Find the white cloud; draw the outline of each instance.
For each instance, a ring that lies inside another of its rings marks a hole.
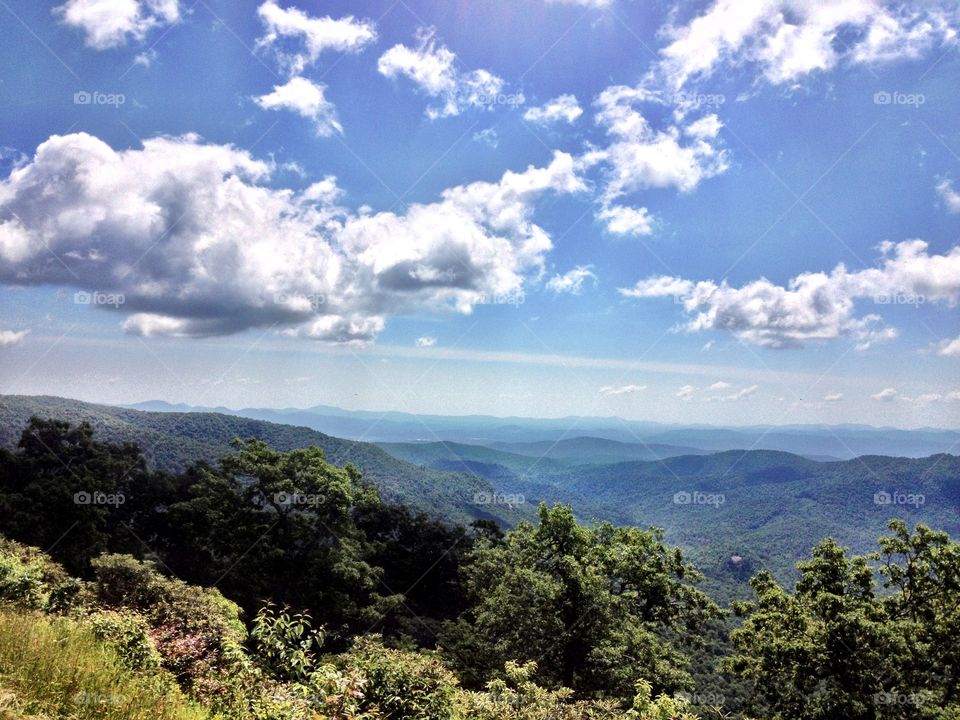
[[[688,385],[681,386],[675,396],[683,400],[687,401],[691,400],[694,396],[696,389],[694,386],[688,384]]]
[[[672,90],[678,90],[691,81],[708,78],[720,67],[752,67],[771,84],[794,84],[811,72],[830,70],[842,62],[870,64],[919,57],[937,43],[951,40],[956,33],[946,4],[916,2],[896,5],[878,0],[834,0],[816,3],[803,0],[716,0],[708,9],[685,24],[666,27],[662,32],[671,42],[660,51],[661,59],[655,70],[656,79]]]
[[[283,9],[273,0],[267,0],[258,9],[258,14],[265,27],[266,32],[257,42],[258,47],[274,48],[279,62],[290,75],[300,74],[307,66],[313,64],[324,51],[355,53],[362,50],[378,37],[373,23],[349,16],[337,19],[329,17],[312,17],[296,7]],[[285,38],[297,42],[297,50],[289,53],[279,47]]]
[[[925,242],[916,239],[897,243],[884,242],[880,246],[883,260],[878,266],[851,273],[841,264],[830,273],[803,273],[781,286],[762,278],[738,287],[707,281],[696,282],[669,276],[654,277],[639,281],[634,287],[618,290],[622,295],[633,298],[674,297],[691,318],[683,327],[689,331],[720,330],[731,332],[742,341],[768,347],[794,347],[813,341],[850,337],[857,343],[857,349],[864,350],[876,343],[895,339],[897,330],[880,326],[881,318],[876,313],[857,316],[855,299],[872,299],[878,308],[899,299],[930,303],[945,303],[952,307],[960,300],[960,245],[943,255],[931,255]]]
[[[734,402],[745,399],[752,396],[758,390],[759,386],[755,384],[741,389],[734,392],[722,395],[715,395],[705,398],[709,402],[713,401],[726,402]],[[731,387],[728,383],[723,382],[719,382],[710,386],[710,390],[719,390]]]
[[[578,266],[562,275],[556,275],[547,282],[546,288],[557,294],[568,293],[575,295],[581,294],[585,280],[591,279],[595,285],[597,281],[597,277],[592,271],[590,266]]]
[[[944,340],[937,344],[937,354],[942,356],[955,357],[960,356],[960,335],[957,338]]]
[[[949,213],[960,213],[960,193],[954,189],[951,181],[945,178],[935,187]]]
[[[572,124],[582,115],[583,111],[574,95],[566,94],[550,100],[542,106],[529,108],[523,115],[524,119],[530,122],[541,125],[549,125],[561,122]]]
[[[896,399],[899,393],[895,388],[886,388],[875,394],[871,395],[872,398],[879,401],[890,402]]]
[[[261,108],[271,110],[285,109],[293,111],[304,117],[313,121],[317,135],[326,137],[336,133],[342,133],[342,127],[336,117],[334,106],[325,97],[326,88],[323,84],[315,83],[303,77],[295,76],[283,85],[275,86],[272,93],[254,98]]]
[[[616,234],[640,236],[652,233],[653,220],[645,207],[633,208],[617,202],[623,196],[649,189],[675,188],[681,192],[690,192],[704,180],[727,171],[729,166],[727,152],[721,148],[718,135],[723,123],[712,113],[685,124],[682,117],[660,129],[655,129],[641,109],[642,105],[664,105],[663,95],[643,87],[611,86],[599,94],[594,103],[597,107],[596,122],[605,129],[610,141],[607,146],[591,150],[581,157],[580,162],[584,168],[601,167],[603,175],[597,219],[606,223],[607,230]]]
[[[616,386],[605,386],[600,389],[600,394],[606,397],[633,394],[640,392],[648,388],[646,385],[642,385],[628,384],[630,385]]]
[[[472,139],[476,142],[481,142],[495,149],[499,143],[499,138],[495,128],[490,127],[474,133]]]
[[[483,69],[464,72],[457,68],[456,54],[442,45],[437,45],[434,28],[420,28],[417,33],[418,46],[413,48],[398,44],[387,50],[378,60],[378,71],[387,78],[406,77],[428,96],[439,99],[442,105],[427,107],[426,114],[432,119],[455,116],[471,107],[490,108],[500,100],[505,85],[502,79]],[[522,103],[522,96],[518,95],[515,99],[516,104]]]
[[[86,45],[98,51],[123,46],[129,41],[140,42],[154,28],[177,23],[181,18],[178,0],[70,0],[53,10],[65,24],[83,31]]]
[[[335,342],[362,342],[375,338],[390,314],[420,311],[454,311],[466,313],[489,298],[521,293],[526,281],[540,278],[551,237],[531,219],[536,201],[548,192],[570,193],[586,189],[569,155],[557,152],[549,166],[505,173],[498,182],[479,182],[447,189],[436,202],[410,205],[403,213],[352,214],[332,204],[341,196],[331,176],[301,192],[265,186],[275,167],[229,145],[204,144],[197,136],[159,137],[145,141],[142,149],[117,151],[86,133],[51,137],[39,146],[32,160],[13,170],[0,186],[0,281],[10,284],[57,284],[125,294],[126,330],[147,335],[201,336],[233,333],[256,327],[288,327],[294,334]],[[50,251],[68,263],[68,271]]]
[[[423,336],[416,339],[415,346],[419,348],[423,348],[432,347],[436,345],[437,339],[433,337],[429,336]]]
[[[832,394],[828,394],[824,396],[823,400],[830,403],[841,402],[844,398],[844,393],[834,393]]]
[[[611,233],[619,235],[642,236],[651,234],[653,230],[653,220],[646,207],[635,208],[614,204],[603,207],[597,214],[597,219],[606,222],[606,229]]]
[[[687,125],[669,125],[661,130],[655,129],[637,106],[648,103],[663,104],[661,97],[640,87],[612,86],[604,90],[595,101],[598,111],[596,119],[613,140],[608,147],[588,154],[584,160],[589,163],[606,162],[610,171],[604,194],[605,201],[610,201],[624,194],[642,189],[674,187],[682,192],[690,192],[703,180],[723,172],[728,168],[727,153],[715,145],[717,134],[722,125],[715,115],[707,115]]]
[[[15,331],[7,330],[0,330],[0,347],[12,346],[21,343],[25,337],[29,334],[30,330]]]

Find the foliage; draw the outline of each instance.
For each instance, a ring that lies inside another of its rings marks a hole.
[[[451,716],[457,691],[458,681],[436,656],[429,653],[400,650],[384,646],[378,636],[358,637],[350,651],[337,657],[335,663],[345,672],[357,673],[366,679],[362,707],[366,711],[378,713],[386,720],[445,720]]]
[[[209,717],[205,711],[187,701],[172,682],[160,674],[140,675],[131,673],[112,649],[98,640],[94,633],[78,621],[66,618],[49,618],[30,612],[0,609],[0,683],[5,691],[0,711],[6,718],[9,712],[84,720],[198,720]]]
[[[870,558],[848,556],[836,542],[828,538],[814,549],[811,560],[798,564],[801,577],[792,596],[765,572],[753,579],[756,601],[738,604],[736,610],[747,619],[734,636],[739,654],[729,662],[730,668],[753,681],[758,707],[768,708],[774,718],[812,720],[842,717],[852,720],[948,718],[960,715],[960,679],[957,662],[960,639],[960,546],[944,534],[919,525],[914,534],[899,520],[889,524],[893,534],[880,539],[881,550]],[[883,561],[879,569],[887,594],[877,595],[870,559]]]
[[[536,661],[539,680],[552,687],[566,686],[582,694],[628,697],[639,678],[655,677],[659,688],[668,690],[684,687],[688,680],[683,670],[682,637],[697,634],[705,621],[719,613],[714,603],[690,584],[700,577],[679,553],[664,546],[661,532],[599,524],[591,528],[577,524],[569,507],[539,508],[539,525],[523,523],[499,544],[478,547],[465,569],[467,587],[474,603],[466,619],[448,627],[447,640],[461,666],[475,676],[488,677],[509,660]]]
[[[252,649],[263,665],[273,676],[281,680],[302,680],[309,676],[314,669],[316,653],[322,647],[324,640],[323,629],[313,630],[310,616],[304,613],[292,613],[285,607],[278,612],[270,605],[265,605],[257,614],[253,621],[250,636]]]

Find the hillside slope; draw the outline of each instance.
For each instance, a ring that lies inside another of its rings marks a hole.
[[[419,467],[395,458],[373,444],[336,438],[307,428],[273,423],[217,413],[148,412],[46,396],[20,396],[0,395],[0,446],[14,447],[31,416],[91,423],[100,439],[113,442],[131,442],[140,445],[148,462],[156,468],[177,471],[198,460],[213,462],[234,451],[230,442],[235,438],[259,438],[280,451],[315,445],[323,448],[327,459],[336,466],[351,463],[361,470],[365,479],[377,486],[385,499],[452,520],[467,522],[482,518],[494,519],[511,526],[522,517],[517,510],[501,505],[475,503],[475,496],[489,495],[494,488],[477,474],[442,472]]]

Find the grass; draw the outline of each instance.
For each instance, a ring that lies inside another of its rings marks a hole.
[[[208,720],[209,714],[187,701],[172,682],[157,675],[146,676],[136,675],[125,669],[114,652],[79,622],[71,619],[44,616],[38,613],[0,606],[0,720],[146,720]]]

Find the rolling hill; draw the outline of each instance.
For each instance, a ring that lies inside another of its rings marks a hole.
[[[279,450],[316,446],[323,448],[328,460],[337,465],[352,463],[361,470],[365,479],[378,487],[383,497],[441,517],[464,522],[482,518],[493,519],[509,525],[515,524],[523,515],[517,510],[501,505],[476,503],[475,496],[490,495],[493,487],[478,474],[438,471],[416,466],[395,458],[373,444],[336,438],[307,428],[273,423],[214,412],[149,412],[46,396],[22,396],[2,395],[0,399],[0,446],[14,447],[31,415],[66,420],[72,423],[90,422],[99,438],[115,442],[133,442],[140,446],[149,464],[156,468],[177,471],[198,460],[212,462],[234,451],[230,444],[234,438],[259,438]]]

